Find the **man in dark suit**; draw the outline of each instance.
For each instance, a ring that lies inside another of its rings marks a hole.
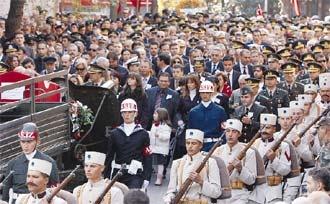
[[[146,90],[153,87],[157,86],[157,78],[151,75],[152,71],[152,63],[150,61],[146,60],[141,60],[140,68],[139,71],[142,78],[142,84],[144,89]]]
[[[170,83],[170,88],[174,90],[177,90],[179,87],[179,83],[180,79],[184,76],[183,69],[184,68],[183,65],[179,64],[174,64],[173,67],[173,78],[171,78]]]
[[[234,117],[240,120],[243,124],[242,136],[239,139],[240,142],[242,142],[246,143],[250,141],[253,136],[257,133],[260,127],[260,114],[263,113],[267,113],[267,108],[261,105],[260,105],[254,101],[254,95],[252,89],[248,86],[244,86],[241,90],[241,98],[242,106],[240,106],[236,108],[234,113]]]
[[[210,61],[206,62],[206,71],[212,74],[213,75],[217,70],[222,71],[224,70],[223,63],[222,65],[221,59],[223,55],[222,56],[222,52],[220,48],[213,48],[210,53]]]
[[[119,57],[115,52],[111,52],[107,55],[108,61],[109,59],[109,64],[110,68],[118,72],[120,76],[120,85],[123,86],[125,85],[128,75],[128,70],[124,67],[119,65]]]
[[[228,78],[228,82],[232,90],[235,90],[239,88],[239,85],[238,80],[241,74],[241,73],[234,70],[233,69],[234,62],[234,58],[230,56],[225,56],[222,61],[223,61],[224,69],[225,72]]]
[[[238,63],[234,66],[234,70],[235,70],[241,73],[242,74],[247,74],[251,76],[249,77],[253,77],[253,68],[251,64],[250,63],[251,55],[250,51],[246,49],[242,49],[240,53],[240,62]]]
[[[194,68],[193,63],[194,63],[194,59],[198,57],[198,51],[195,49],[191,49],[189,53],[189,60],[187,64],[185,65],[184,70],[184,74],[186,75],[190,73],[194,72]]]
[[[146,129],[150,129],[152,123],[153,115],[154,111],[158,108],[163,108],[167,109],[168,112],[171,120],[174,127],[176,126],[177,116],[177,110],[179,103],[179,94],[175,91],[169,88],[170,84],[170,75],[166,72],[161,72],[158,77],[158,86],[151,88],[146,91],[148,98],[148,105],[147,110],[148,114],[148,128]]]
[[[157,62],[157,66],[159,69],[158,76],[161,73],[167,72],[170,76],[171,77],[173,77],[173,72],[171,66],[170,68],[171,59],[170,55],[166,53],[161,53],[158,55]]]
[[[279,77],[279,73],[273,70],[267,70],[264,77],[265,79],[265,85],[266,89],[262,90],[260,93],[260,95],[266,96],[269,100],[271,104],[271,113],[277,115],[277,109],[283,107],[289,107],[289,103],[290,101],[289,97],[288,92],[282,89],[277,88],[277,77]]]
[[[289,95],[290,101],[292,101],[297,100],[297,96],[304,93],[304,85],[301,83],[295,81],[295,69],[299,68],[298,67],[295,63],[289,62],[288,63],[284,63],[281,67],[282,70],[284,75],[284,81],[282,81],[276,86],[279,88],[285,90],[287,90]]]

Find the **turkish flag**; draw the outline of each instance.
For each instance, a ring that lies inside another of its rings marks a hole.
[[[293,4],[294,9],[296,16],[300,16],[301,14],[299,2],[299,0],[291,0],[291,4]]]
[[[92,0],[81,0],[81,5],[84,6],[92,6]]]
[[[133,6],[139,10],[141,2],[141,0],[130,0]]]

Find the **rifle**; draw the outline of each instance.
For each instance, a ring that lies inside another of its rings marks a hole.
[[[66,187],[69,182],[76,176],[76,172],[80,167],[80,165],[77,165],[77,167],[62,181],[60,185],[55,188],[51,193],[51,195],[47,197],[47,202],[50,203],[51,203],[52,199],[56,196],[57,193],[65,187]]]
[[[241,160],[245,157],[246,153],[248,150],[253,144],[261,135],[262,130],[266,127],[264,126],[263,125],[262,129],[260,129],[250,141],[245,146],[241,151],[236,158],[237,160]],[[227,167],[229,174],[230,176],[233,170],[234,170],[234,166],[231,164],[230,163]]]
[[[225,133],[226,132],[223,132],[219,139],[212,147],[201,163],[198,167],[195,172],[198,173],[200,173],[202,169],[203,169],[206,164],[208,160],[212,155],[216,149],[216,148],[220,146],[222,142],[222,138],[224,137]],[[192,183],[193,181],[189,178],[187,178],[176,195],[171,203],[174,204],[178,204],[180,201],[182,197],[185,193],[189,187]]]
[[[2,189],[3,185],[5,185],[8,180],[13,174],[15,171],[11,170],[13,171],[10,171],[8,175],[4,178],[2,182],[0,182],[0,191]]]
[[[102,201],[104,197],[108,192],[110,189],[115,183],[123,174],[122,169],[123,171],[124,167],[123,165],[122,167],[111,180],[111,181],[106,187],[104,190],[97,199],[94,204],[100,204]]]

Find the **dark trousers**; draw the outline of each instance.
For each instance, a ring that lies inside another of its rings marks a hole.
[[[120,182],[124,184],[130,189],[138,189],[142,188],[143,182],[144,180],[141,173],[138,173],[135,175],[128,174],[124,169],[123,174],[118,180],[118,182]],[[118,171],[118,169],[114,169],[114,171],[112,175],[113,178],[115,176]]]

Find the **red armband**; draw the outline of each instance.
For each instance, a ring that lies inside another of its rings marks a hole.
[[[149,156],[153,153],[152,152],[150,148],[150,146],[146,146],[143,148],[143,152],[142,152],[144,157]]]

